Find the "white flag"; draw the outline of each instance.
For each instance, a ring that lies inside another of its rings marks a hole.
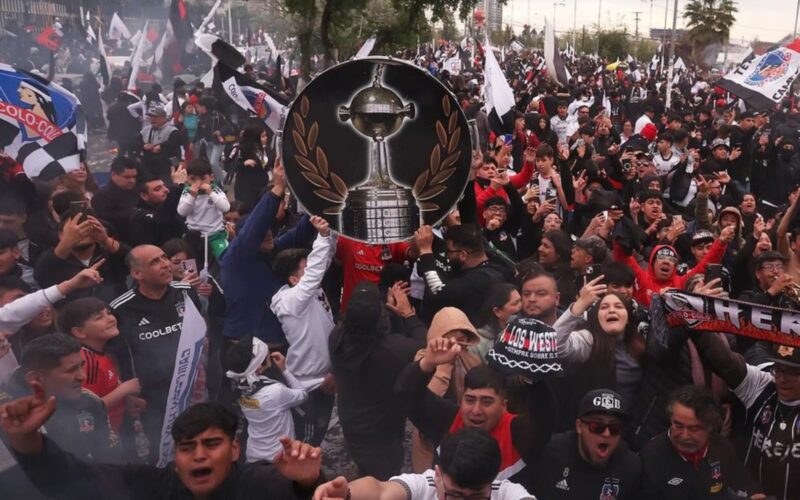
[[[183,320],[173,373],[168,394],[162,427],[159,449],[159,459],[158,466],[163,467],[173,459],[174,442],[171,436],[171,428],[176,418],[188,407],[192,390],[195,382],[199,367],[202,362],[203,349],[206,333],[206,325],[205,321],[189,296],[184,294],[184,309]]]
[[[366,40],[357,53],[352,59],[359,59],[364,58],[369,56],[371,52],[374,47],[376,40],[374,36]]]
[[[115,11],[112,17],[109,28],[108,38],[119,40],[121,36],[126,39],[131,39],[131,34],[127,27]]]
[[[155,50],[154,57],[156,63],[158,63],[162,60],[164,52],[167,46],[175,40],[174,32],[173,31],[172,24],[168,19],[165,31],[158,45]]]
[[[487,39],[484,52],[485,54],[485,65],[484,72],[486,107],[487,115],[493,108],[499,119],[503,121],[503,116],[513,109],[515,105],[515,100],[514,95]]]
[[[138,77],[139,70],[141,65],[143,52],[146,39],[146,35],[142,34],[139,38],[131,59],[131,75],[130,75],[127,89],[132,90],[136,87],[135,83]],[[142,33],[147,33],[148,23],[146,20]]]

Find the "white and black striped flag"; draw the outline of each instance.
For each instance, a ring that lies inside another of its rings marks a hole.
[[[567,85],[570,79],[570,75],[556,47],[555,38],[553,28],[545,17],[544,53],[548,75],[554,82],[563,87]]]
[[[64,88],[37,76],[0,63],[0,149],[22,166],[28,177],[49,180],[80,167],[81,152],[85,147],[85,124],[78,99]]]
[[[789,94],[792,84],[800,72],[800,39],[795,39],[786,45],[776,47],[762,55],[745,61],[718,81],[717,85],[747,102],[751,107],[757,110],[767,109],[782,101]]]

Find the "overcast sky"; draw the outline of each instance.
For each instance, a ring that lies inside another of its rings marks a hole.
[[[553,20],[554,1],[566,5],[556,7],[556,25],[558,31],[572,29],[574,18],[579,31],[582,25],[592,30],[597,23],[600,2],[602,4],[601,26],[605,29],[614,27],[627,26],[632,33],[635,25],[635,11],[641,11],[639,25],[640,33],[646,34],[651,26],[655,28],[664,28],[666,0],[577,0],[578,11],[575,19],[575,0],[509,0],[504,8],[503,17],[504,24],[511,24],[518,33],[524,24],[532,24],[537,30],[542,28],[544,15]],[[732,30],[731,42],[739,43],[744,39],[747,43],[757,37],[760,41],[776,41],[786,34],[792,32],[798,0],[738,0],[738,8],[737,21]],[[679,4],[678,28],[683,26],[682,11],[688,0],[678,0]],[[669,0],[669,11],[668,28],[672,27],[673,0]]]

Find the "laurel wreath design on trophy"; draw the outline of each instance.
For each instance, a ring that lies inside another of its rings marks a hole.
[[[462,153],[458,148],[462,129],[458,126],[458,109],[452,109],[447,95],[442,98],[442,107],[448,122],[436,120],[435,129],[438,141],[431,151],[429,167],[417,177],[413,187],[413,192],[422,211],[434,211],[440,209],[439,205],[430,201],[447,189],[446,182],[456,171],[456,163]]]
[[[294,157],[301,168],[301,174],[315,187],[314,194],[332,204],[322,212],[327,215],[338,215],[344,206],[348,190],[347,184],[336,174],[330,171],[327,156],[322,147],[317,144],[319,129],[317,122],[313,122],[310,127],[306,128],[305,120],[308,115],[310,104],[307,96],[301,96],[300,111],[292,113],[295,128],[292,132],[292,137],[298,153]]]

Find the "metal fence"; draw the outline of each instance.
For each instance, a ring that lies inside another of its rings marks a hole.
[[[56,16],[66,20],[73,17],[77,17],[77,12],[69,12],[65,4],[47,1],[35,0],[0,0],[0,26],[5,27],[11,20],[15,21],[18,25],[31,24],[42,26],[49,24]]]

